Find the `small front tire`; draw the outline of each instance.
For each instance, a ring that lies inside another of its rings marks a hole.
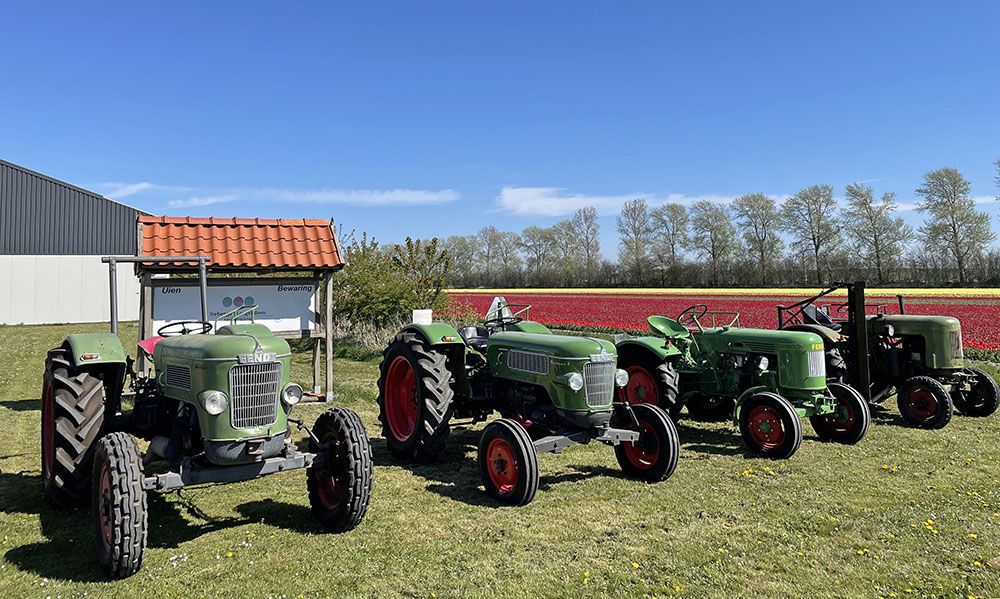
[[[845,444],[854,444],[860,441],[866,434],[870,426],[871,420],[870,408],[859,392],[847,385],[837,382],[831,382],[827,385],[837,401],[837,411],[832,414],[814,415],[810,416],[810,422],[820,439]]]
[[[985,417],[993,414],[997,409],[1000,402],[1000,388],[997,383],[987,372],[974,368],[966,369],[975,376],[975,382],[969,392],[957,392],[952,395],[954,405],[957,410],[965,415],[977,417]]]
[[[915,376],[906,380],[899,387],[897,393],[897,404],[901,415],[907,423],[923,428],[932,429],[940,429],[946,426],[952,417],[954,407],[951,396],[939,381],[927,376]]]
[[[521,506],[530,503],[537,491],[539,483],[539,473],[537,457],[529,435],[522,425],[513,420],[503,418],[490,423],[484,429],[479,443],[478,456],[481,478],[487,493],[496,500],[509,505]]]
[[[113,432],[97,441],[94,457],[92,511],[96,529],[98,561],[111,578],[122,579],[133,575],[141,568],[146,548],[148,526],[147,519],[147,500],[143,485],[144,475],[140,452],[133,438],[125,432]]]
[[[616,426],[640,432],[640,440],[633,442],[622,442],[614,447],[615,456],[624,473],[629,477],[643,480],[647,482],[659,482],[668,479],[677,467],[680,449],[679,437],[675,426],[664,410],[655,405],[639,404],[631,406],[633,418],[623,411],[620,417],[615,420]]]
[[[312,433],[320,440],[320,446],[310,439],[310,451],[316,453],[318,462],[307,469],[307,488],[312,513],[324,528],[331,532],[346,532],[360,524],[368,509],[372,487],[372,454],[367,433],[358,415],[351,410],[344,408],[331,408],[319,416]]]
[[[792,404],[782,396],[769,392],[761,392],[752,396],[741,405],[739,411],[739,424],[741,435],[750,450],[764,457],[779,459],[788,459],[800,448],[802,437],[802,425],[797,412]]]

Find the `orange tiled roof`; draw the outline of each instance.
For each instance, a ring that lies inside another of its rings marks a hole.
[[[316,219],[265,219],[170,217],[141,216],[137,218],[140,230],[141,254],[147,256],[210,256],[209,267],[246,267],[304,269],[338,268],[343,265],[330,222]]]

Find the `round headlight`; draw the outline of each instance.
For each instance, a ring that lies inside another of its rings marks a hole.
[[[226,395],[219,391],[206,391],[201,394],[201,400],[206,411],[207,412],[212,415],[217,415],[223,412],[228,405],[228,399]]]
[[[894,337],[895,335],[894,336],[895,331],[893,325],[889,324],[887,324],[885,328],[885,332],[888,337]]]
[[[579,373],[571,373],[568,378],[568,385],[574,392],[579,391],[583,388],[584,384],[583,376]]]
[[[769,359],[765,356],[760,356],[758,364],[758,368],[762,371],[767,370],[769,365]]]
[[[298,403],[303,398],[303,390],[301,386],[295,383],[290,383],[284,387],[282,395],[283,400],[287,405],[292,406]]]
[[[629,378],[628,372],[622,369],[618,369],[616,372],[615,379],[616,385],[619,387],[624,387],[627,385]]]

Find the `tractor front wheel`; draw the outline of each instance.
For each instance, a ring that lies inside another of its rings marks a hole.
[[[860,441],[868,431],[871,421],[870,407],[858,391],[847,385],[837,382],[830,382],[828,386],[838,403],[835,414],[810,415],[810,422],[820,439],[845,444],[854,444]]]
[[[973,368],[966,369],[975,375],[975,382],[969,392],[957,392],[952,395],[955,408],[963,414],[970,416],[983,417],[993,414],[997,409],[1000,402],[1000,390],[996,381],[987,373],[981,370]]]
[[[764,457],[783,459],[791,457],[799,448],[802,438],[802,425],[794,406],[782,396],[769,392],[761,392],[752,396],[741,405],[739,411],[739,423],[741,435],[750,450]]]
[[[94,457],[92,509],[97,536],[98,561],[110,577],[120,579],[133,575],[141,568],[146,547],[147,533],[147,500],[143,485],[144,474],[139,448],[130,434],[115,431],[98,440]]]
[[[642,404],[657,405],[668,412],[671,418],[678,419],[682,408],[678,392],[679,374],[673,362],[656,359],[650,352],[633,347],[626,346],[621,349],[618,360],[619,367],[627,371],[629,375],[629,381],[619,392],[621,400],[631,405]]]
[[[478,456],[481,478],[487,493],[496,500],[506,504],[519,506],[530,503],[538,489],[539,475],[537,456],[527,431],[516,421],[504,418],[496,420],[485,427],[479,443]]]
[[[622,442],[614,447],[615,456],[624,473],[628,476],[650,482],[659,482],[669,478],[677,467],[680,449],[679,439],[676,427],[664,410],[654,405],[638,404],[631,407],[631,416],[623,410],[620,417],[615,419],[616,426],[639,432],[640,436],[636,442]]]
[[[437,457],[444,448],[448,434],[454,393],[450,385],[451,373],[447,367],[447,357],[428,345],[414,333],[404,332],[398,334],[385,351],[380,368],[378,406],[383,435],[390,453],[399,459],[429,461]]]
[[[362,520],[368,508],[372,487],[372,454],[367,433],[358,415],[351,410],[344,408],[330,408],[317,419],[313,432],[320,442],[319,446],[310,439],[310,451],[317,454],[318,462],[307,469],[307,488],[312,513],[324,528],[332,532],[346,532],[356,527]]]
[[[942,384],[936,379],[926,376],[916,376],[908,379],[900,385],[897,391],[897,402],[900,413],[905,421],[918,427],[932,429],[940,429],[946,426],[952,417],[953,409],[952,398]]]

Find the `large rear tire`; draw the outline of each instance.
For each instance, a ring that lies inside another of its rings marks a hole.
[[[429,346],[413,332],[400,332],[386,349],[380,368],[378,405],[382,430],[389,452],[400,460],[432,461],[443,451],[449,432],[449,422],[452,412],[451,404],[454,394],[450,384],[451,374],[447,367],[447,357]]]
[[[635,347],[627,346],[620,349],[618,357],[618,366],[629,373],[629,383],[618,391],[621,400],[632,405],[643,404],[657,405],[664,410],[675,420],[679,417],[683,405],[679,400],[679,374],[673,362],[656,359],[651,353]]]
[[[320,446],[310,439],[310,451],[322,457],[321,464],[311,466],[307,471],[307,487],[312,513],[325,529],[332,532],[346,532],[356,527],[362,521],[367,511],[372,491],[372,460],[370,443],[365,429],[357,413],[345,408],[331,408],[319,416],[312,431],[322,444]]]
[[[997,383],[987,372],[974,368],[966,368],[975,375],[976,380],[971,390],[967,393],[957,392],[952,395],[953,402],[956,409],[964,415],[979,417],[991,416],[996,411],[1000,402],[1000,388]]]
[[[923,428],[932,429],[940,429],[946,426],[952,417],[954,407],[951,396],[940,382],[932,377],[924,376],[916,376],[908,379],[901,384],[897,391],[897,402],[900,413],[907,423]]]
[[[539,471],[537,457],[530,438],[524,427],[514,420],[503,418],[494,421],[487,425],[483,431],[478,448],[478,459],[482,481],[488,495],[504,504],[520,506],[530,503],[536,494],[539,483]]]
[[[615,426],[631,430],[637,430],[640,434],[639,440],[634,442],[623,442],[614,447],[615,456],[624,473],[628,476],[650,482],[660,482],[670,477],[677,467],[680,449],[679,437],[675,426],[663,409],[651,404],[638,404],[631,407],[634,420],[623,411],[621,416],[615,419]]]
[[[147,500],[143,485],[144,473],[139,449],[131,435],[123,432],[113,432],[98,440],[95,453],[93,471],[94,482],[92,508],[97,536],[98,561],[110,577],[120,579],[133,575],[141,568],[146,548],[147,534]]]
[[[800,419],[793,405],[785,398],[770,392],[760,392],[747,399],[740,408],[739,421],[741,435],[750,450],[764,457],[783,459],[791,457],[799,448],[802,438],[802,427]]]
[[[44,497],[48,502],[61,507],[76,507],[86,504],[90,497],[94,447],[103,427],[105,400],[104,383],[95,373],[75,367],[66,348],[49,350],[43,379],[41,436],[42,442],[42,476]]]
[[[810,416],[810,422],[820,439],[845,444],[854,444],[860,441],[865,435],[870,427],[871,419],[870,408],[859,392],[847,385],[837,382],[831,382],[827,384],[838,402],[837,411],[833,414],[816,415]]]

